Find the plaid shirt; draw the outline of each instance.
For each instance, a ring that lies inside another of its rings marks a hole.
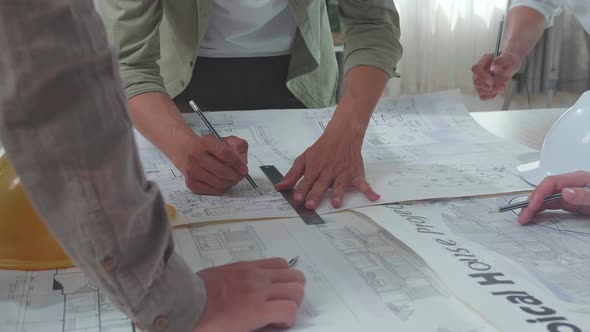
[[[55,0],[49,1],[15,0],[0,2],[0,139],[33,204],[73,261],[133,320],[150,331],[192,331],[204,307],[206,300],[204,284],[174,251],[170,228],[160,192],[154,184],[145,180],[140,163],[115,58],[110,50],[100,18],[95,12],[92,0]]]

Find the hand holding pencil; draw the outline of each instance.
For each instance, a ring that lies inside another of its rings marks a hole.
[[[519,69],[525,57],[509,49],[505,49],[501,51],[502,39],[503,39],[504,17],[499,22],[498,33],[494,53],[487,53],[481,56],[479,60],[471,68],[473,75],[473,84],[481,100],[485,100],[492,99],[503,92],[509,82]]]
[[[547,177],[533,192],[529,198],[529,205],[521,211],[518,222],[523,225],[529,223],[536,214],[545,210],[554,210],[559,209],[583,215],[590,216],[590,180],[590,172],[575,172],[561,175]],[[562,194],[561,199],[557,199],[550,201],[545,201],[545,199],[553,194],[558,194]]]
[[[241,181],[248,173],[247,159],[248,149],[248,142],[236,136],[230,136],[219,139],[215,134],[200,136],[195,133],[187,126],[187,130],[179,130],[168,133],[174,137],[175,145],[167,148],[176,150],[169,150],[169,157],[183,175],[188,189],[197,194],[208,195],[222,195]]]
[[[207,119],[195,102],[191,100],[189,103],[190,106],[193,110],[203,122],[214,137],[215,136],[221,143],[226,143],[224,139],[218,133],[211,123]],[[254,189],[257,189],[257,185],[247,172],[247,165],[238,165],[238,172],[244,175],[247,180]],[[228,162],[227,166],[228,165],[232,166]]]

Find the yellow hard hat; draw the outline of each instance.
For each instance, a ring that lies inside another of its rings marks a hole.
[[[64,252],[35,211],[25,193],[19,180],[6,155],[0,156],[0,269],[19,270],[40,270],[72,267],[73,264]],[[165,205],[170,219],[174,220],[177,211],[171,206]]]
[[[72,267],[72,263],[35,211],[24,191],[20,182],[8,160],[7,156],[3,154],[0,158],[0,269],[29,270],[39,270]]]

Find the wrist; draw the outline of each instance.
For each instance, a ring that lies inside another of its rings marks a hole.
[[[501,53],[503,55],[510,56],[515,59],[519,67],[522,62],[523,62],[525,58],[528,53],[528,51],[518,47],[518,45],[512,45],[515,43],[508,43]]]
[[[163,151],[176,166],[182,171],[186,169],[189,162],[189,153],[195,144],[199,144],[198,142],[201,138],[197,135],[186,125],[182,124],[174,127],[171,130],[171,142],[172,144]]]
[[[326,132],[332,132],[336,134],[345,136],[352,139],[363,139],[367,129],[371,114],[371,112],[365,112],[358,107],[356,107],[351,103],[343,101],[338,106],[332,118],[326,128]]]
[[[360,153],[363,144],[365,131],[354,127],[358,126],[347,121],[341,121],[343,122],[334,123],[327,126],[325,131],[320,140],[325,142],[333,148],[341,147],[340,148],[345,146],[353,151]]]
[[[362,142],[366,133],[367,125],[363,122],[353,118],[343,118],[335,119],[333,118],[330,122],[326,128],[324,135],[329,136],[336,136],[340,140],[345,141],[349,143]]]
[[[526,54],[519,50],[507,48],[508,49],[503,50],[501,54],[508,55],[512,56],[514,58],[520,63],[523,61],[526,56]]]

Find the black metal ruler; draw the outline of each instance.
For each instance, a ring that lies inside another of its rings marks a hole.
[[[292,189],[285,191],[281,192],[281,193],[285,199],[298,214],[301,218],[306,224],[311,225],[325,224],[325,221],[313,210],[307,209],[303,204],[299,205],[295,203],[293,199],[293,195],[294,191]],[[277,170],[275,166],[269,165],[263,165],[265,166],[260,166],[260,168],[271,182],[275,185],[283,180],[283,175]]]

